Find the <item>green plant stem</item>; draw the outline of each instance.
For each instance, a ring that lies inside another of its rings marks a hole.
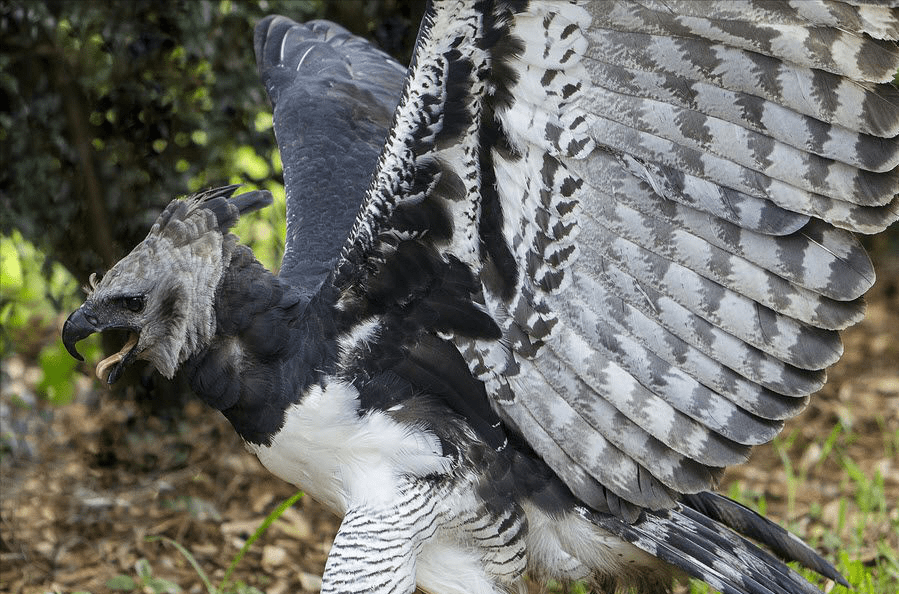
[[[299,491],[279,504],[277,508],[272,511],[258,527],[233,558],[217,589],[212,583],[208,576],[190,552],[181,544],[166,536],[152,536],[145,538],[149,542],[161,540],[174,546],[187,560],[201,579],[209,594],[224,594],[234,571],[241,560],[256,540],[263,535],[270,525],[303,496],[303,492]]]
[[[145,539],[150,542],[161,540],[170,544],[176,548],[187,560],[201,579],[206,587],[209,594],[218,594],[218,593],[208,576],[190,552],[182,545],[169,537],[163,536],[150,536]]]
[[[269,514],[245,543],[234,557],[231,562],[220,584],[218,592],[222,593],[230,580],[232,574],[241,560],[252,545],[267,529],[270,525],[303,496],[303,492],[299,491],[284,501],[274,510]]]

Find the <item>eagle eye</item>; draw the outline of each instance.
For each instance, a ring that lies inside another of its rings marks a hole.
[[[144,296],[128,296],[123,299],[125,307],[127,307],[131,312],[137,313],[143,310],[145,302]]]

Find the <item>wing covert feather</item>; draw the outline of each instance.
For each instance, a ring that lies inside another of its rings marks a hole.
[[[899,91],[888,83],[899,68],[896,13],[883,7],[826,3],[714,2],[478,2],[443,0],[430,4],[396,114],[362,206],[333,274],[343,333],[384,314],[386,334],[413,344],[426,334],[451,342],[483,386],[504,428],[529,444],[584,502],[632,521],[637,508],[672,508],[680,495],[713,488],[725,466],[746,460],[751,446],[769,441],[824,383],[825,371],[843,353],[838,331],[862,319],[862,296],[874,282],[873,266],[853,232],[877,233],[899,218]]]

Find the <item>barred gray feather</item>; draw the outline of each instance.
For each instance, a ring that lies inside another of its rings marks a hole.
[[[455,335],[453,341],[494,399],[499,412],[583,501],[605,510],[607,488],[629,502],[655,510],[674,507],[678,495],[712,488],[724,467],[745,460],[749,446],[769,441],[824,382],[824,370],[843,354],[838,332],[863,316],[862,294],[874,283],[873,267],[851,231],[877,232],[899,218],[899,94],[888,82],[899,67],[899,51],[889,38],[896,36],[895,15],[882,8],[814,3],[798,5],[591,2],[574,4],[535,1],[507,22],[521,49],[502,57],[512,72],[509,95],[493,105],[502,141],[486,148],[490,159],[460,165],[444,158],[442,167],[460,179],[495,178],[499,204],[487,204],[482,186],[477,207],[448,205],[456,224],[451,240],[437,248],[468,264],[481,279],[482,304],[503,333],[503,341]],[[376,178],[365,214],[356,222],[359,229],[389,218],[400,185],[380,187]],[[418,111],[414,88],[434,86],[427,68],[414,70],[397,115],[399,125]],[[470,154],[469,136],[441,142],[443,154]],[[499,91],[475,85],[468,97],[473,122],[482,117],[476,98]],[[477,208],[499,208],[500,228],[486,228]],[[397,171],[385,160],[405,153],[388,151],[378,172]],[[471,57],[478,71],[492,56]],[[432,63],[425,44],[416,60]],[[485,249],[496,232],[501,248]],[[375,246],[377,231],[363,236]]]
[[[739,79],[747,74],[780,78],[775,72],[739,66],[759,53],[772,54],[772,67],[807,73],[825,69],[836,75],[881,82],[899,66],[899,55],[893,46],[851,34],[813,28],[802,18],[775,11],[770,24],[724,8],[720,14],[672,16],[667,8],[593,2],[588,5],[593,21],[584,38],[564,27],[586,17],[545,5],[543,22],[516,18],[516,29],[543,40],[566,29],[565,58],[554,65],[560,73],[532,100],[526,92],[498,117],[518,155],[514,161],[495,156],[502,199],[519,197],[523,203],[505,202],[506,221],[505,238],[524,267],[514,299],[493,309],[513,343],[530,345],[514,352],[535,362],[529,366],[483,364],[501,359],[491,346],[474,345],[484,356],[472,369],[489,382],[505,386],[538,417],[558,415],[562,406],[536,414],[534,397],[549,388],[577,409],[589,426],[674,486],[664,455],[647,449],[644,431],[688,457],[715,468],[738,460],[714,455],[715,435],[737,435],[720,424],[711,430],[711,409],[699,410],[694,386],[716,386],[725,400],[759,410],[751,401],[778,393],[798,399],[773,417],[802,408],[803,397],[820,386],[823,376],[818,371],[834,363],[843,351],[836,331],[861,319],[860,295],[874,282],[870,262],[852,235],[811,217],[823,217],[840,226],[886,226],[895,216],[897,175],[894,150],[871,171],[857,168],[867,160],[849,152],[846,143],[819,156],[781,126],[794,121],[801,133],[815,112],[798,111],[793,89],[774,86],[761,103],[784,118],[751,117],[735,93],[758,92],[760,80]],[[645,360],[677,365],[690,380],[671,385],[645,373]],[[551,66],[552,55],[526,46],[519,81]],[[572,192],[564,198],[549,177],[530,174],[547,169],[535,156],[548,153],[562,159],[552,164],[553,173],[569,179]],[[694,414],[671,417],[668,432],[645,425],[650,414],[661,415],[673,401]],[[703,92],[730,100],[705,103],[695,93],[672,103],[664,102],[694,82],[701,83]],[[558,445],[576,450],[591,430],[567,428],[554,433],[577,436]],[[632,314],[621,319],[594,305],[618,298]],[[864,127],[844,113],[826,117],[828,125]],[[613,381],[591,374],[610,365],[623,373]],[[553,372],[561,366],[581,383],[566,386]],[[553,324],[549,335],[529,332],[536,319]],[[840,126],[838,134],[852,134],[853,146],[864,146],[866,137]],[[755,440],[742,432],[741,440],[757,443],[774,434],[770,426]],[[718,207],[711,205],[719,186],[729,192]],[[586,70],[594,85],[571,85]],[[673,353],[670,346],[692,353],[692,364]],[[582,160],[594,142],[608,147]],[[606,80],[626,87],[623,93],[606,90]],[[721,374],[745,377],[724,387]],[[610,410],[596,414],[594,402],[609,402]],[[826,79],[811,86],[832,92]],[[785,139],[769,138],[766,123]],[[639,494],[616,490],[622,497],[640,498]],[[621,323],[639,315],[640,326]],[[546,344],[536,348],[520,334]],[[818,50],[840,46],[821,58]],[[629,349],[622,353],[619,330]],[[806,45],[780,42],[802,38]],[[589,332],[591,325],[612,330]],[[622,35],[641,35],[639,43]],[[508,390],[500,401],[508,409]],[[502,376],[516,377],[511,385]]]

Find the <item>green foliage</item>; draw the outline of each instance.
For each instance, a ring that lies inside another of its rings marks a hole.
[[[242,217],[232,231],[236,235],[240,238],[241,242],[252,249],[257,259],[270,270],[277,270],[284,251],[286,222],[286,198],[283,185],[276,183],[267,183],[260,186],[272,193],[274,200],[273,205],[255,213]]]
[[[379,0],[333,3],[316,0],[266,0],[256,3],[209,0],[144,2],[39,2],[4,0],[0,5],[0,159],[0,234],[3,238],[0,314],[3,330],[0,357],[13,350],[41,363],[46,373],[39,389],[56,404],[71,399],[73,362],[65,357],[55,335],[56,313],[71,311],[81,302],[78,287],[92,272],[102,273],[142,239],[162,208],[173,198],[215,185],[243,183],[247,189],[264,186],[275,194],[276,206],[242,219],[235,231],[269,269],[276,269],[284,248],[284,201],[280,157],[274,141],[270,105],[254,68],[253,27],[265,14],[280,13],[301,21],[325,16],[340,21],[357,34],[370,34],[399,55],[408,54],[423,4],[423,0]],[[98,337],[80,348],[88,360],[96,360]]]
[[[66,404],[71,401],[74,395],[74,385],[72,378],[78,362],[71,357],[59,341],[54,341],[41,351],[39,361],[43,373],[43,377],[38,386],[38,390],[47,397],[50,402],[56,405]]]
[[[41,252],[32,244],[24,239],[21,233],[14,231],[8,236],[0,236],[0,325],[21,328],[36,320],[44,321],[56,316],[60,306],[67,306],[77,302],[71,296],[77,292],[77,284],[68,272],[57,264],[47,260]]]
[[[147,559],[142,558],[136,562],[135,567],[136,579],[124,574],[117,575],[107,580],[106,585],[110,590],[119,591],[126,591],[151,592],[154,594],[177,594],[181,592],[180,586],[168,580],[162,578],[154,577],[152,573],[152,567]]]
[[[267,0],[252,3],[209,0],[140,2],[37,2],[14,0],[0,3],[0,98],[0,232],[8,234],[15,228],[84,282],[90,273],[105,270],[142,239],[158,213],[174,197],[208,187],[234,182],[267,185],[280,181],[280,166],[272,132],[270,106],[254,67],[253,28],[261,17],[275,12],[301,21],[325,16],[339,21],[358,34],[368,34],[401,58],[408,57],[424,4],[423,0],[373,0],[346,2],[315,0]]]
[[[78,305],[78,285],[72,276],[58,263],[51,262],[32,244],[24,239],[18,231],[14,231],[8,236],[0,236],[0,323],[2,330],[0,337],[0,356],[6,357],[13,350],[39,362],[43,376],[37,387],[40,394],[56,405],[70,402],[74,392],[72,379],[77,363],[65,350],[57,336],[57,327],[62,318],[58,312],[73,309]],[[93,360],[99,352],[98,340],[96,338],[83,342],[80,351]]]
[[[53,256],[81,280],[109,266],[142,238],[156,215],[171,198],[202,188],[234,181],[262,184],[279,181],[270,159],[276,153],[273,135],[264,123],[270,120],[270,107],[253,65],[253,26],[265,13],[280,12],[301,20],[319,15],[319,2],[273,1],[262,3],[203,2],[77,2],[57,3],[7,2],[0,7],[0,29],[4,40],[0,63],[0,91],[6,100],[0,110],[0,158],[5,165],[0,175],[0,231],[8,235],[14,228]]]

